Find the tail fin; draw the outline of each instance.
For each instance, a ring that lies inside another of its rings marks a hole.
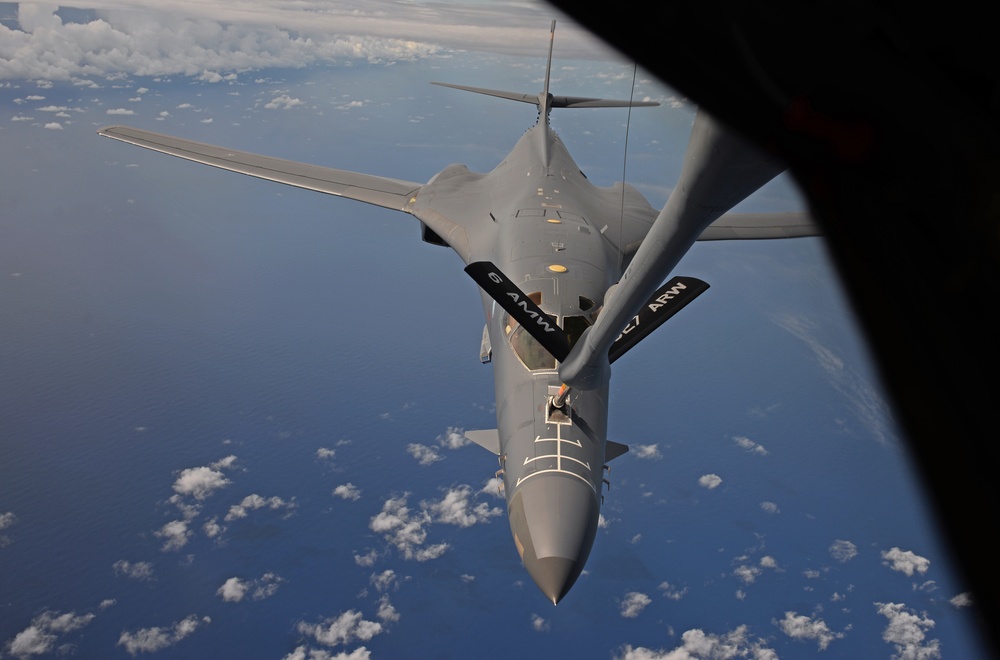
[[[659,106],[658,102],[622,100],[614,100],[598,98],[563,96],[555,96],[549,93],[554,40],[555,20],[550,25],[550,42],[543,91],[536,94],[515,92],[437,82],[431,84],[537,105],[539,109],[539,118],[547,122],[549,111],[553,108],[598,108],[621,107],[642,107]]]

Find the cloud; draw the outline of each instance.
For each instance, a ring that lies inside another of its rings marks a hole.
[[[766,641],[761,638],[752,639],[749,635],[747,625],[741,625],[734,630],[724,634],[718,635],[707,633],[700,629],[690,629],[681,635],[682,645],[673,650],[652,650],[640,647],[636,648],[626,645],[616,657],[619,660],[723,660],[752,657],[760,660],[773,660],[778,657],[775,651],[766,646]]]
[[[134,632],[122,631],[117,645],[123,646],[130,655],[134,656],[140,653],[156,652],[177,644],[197,630],[201,625],[210,623],[210,617],[197,618],[194,614],[175,624],[168,628],[155,627],[140,629]]]
[[[755,582],[756,578],[760,576],[763,572],[761,568],[756,566],[746,565],[745,564],[737,567],[733,570],[733,575],[737,577],[745,584],[751,584]]]
[[[297,506],[294,501],[286,501],[277,496],[266,498],[256,494],[252,494],[245,497],[239,504],[231,506],[224,520],[229,522],[247,517],[250,511],[263,509],[293,511]]]
[[[375,616],[385,623],[395,622],[399,620],[400,616],[398,612],[391,603],[387,594],[383,594],[380,598],[378,604],[378,609]]]
[[[531,621],[532,629],[538,632],[546,632],[550,630],[550,624],[542,617],[532,612],[531,617]]]
[[[269,67],[302,67],[319,62],[331,63],[346,60],[410,60],[429,56],[438,51],[436,45],[391,37],[344,36],[351,31],[350,15],[342,12],[282,9],[280,2],[263,2],[251,12],[232,11],[223,4],[211,2],[199,3],[181,12],[153,2],[137,2],[122,10],[117,3],[96,0],[87,6],[97,10],[97,19],[82,23],[64,22],[55,12],[57,6],[20,3],[18,13],[19,30],[0,25],[0,42],[6,42],[15,58],[0,58],[0,79],[70,80],[121,73],[144,76],[187,75],[212,84],[234,79],[234,72]],[[369,28],[399,32],[403,22],[378,19],[365,23]]]
[[[124,576],[134,580],[147,581],[154,579],[153,565],[149,562],[130,562],[126,560],[119,560],[113,564],[113,569],[116,576]]]
[[[470,499],[473,494],[471,487],[464,485],[449,489],[441,501],[433,502],[422,502],[421,506],[429,513],[433,522],[457,525],[464,528],[489,520],[502,514],[503,510],[497,507],[492,508],[486,503],[472,504]]]
[[[500,499],[504,499],[503,488],[503,480],[498,477],[492,477],[486,481],[483,487],[479,492],[482,493],[487,494]]]
[[[382,534],[387,542],[393,544],[406,560],[426,561],[440,557],[450,546],[446,543],[424,546],[428,534],[423,526],[430,522],[430,516],[425,510],[414,514],[406,505],[406,495],[396,498],[391,498],[384,503],[382,511],[370,519],[369,528],[374,532]]]
[[[688,592],[688,588],[678,589],[676,586],[672,585],[668,582],[664,581],[657,587],[663,592],[663,596],[671,600],[678,601]]]
[[[64,613],[45,611],[33,619],[28,627],[20,632],[6,644],[6,650],[10,655],[20,658],[53,653],[57,651],[57,644],[61,635],[81,629],[91,623],[96,616],[91,613],[78,615],[74,612]]]
[[[363,555],[358,554],[354,554],[354,560],[356,565],[364,567],[372,567],[378,557],[378,553],[376,550],[372,550]]]
[[[0,79],[42,80],[69,80],[118,75],[156,76],[185,75],[213,84],[232,79],[235,72],[273,68],[306,67],[317,63],[410,61],[449,53],[449,49],[540,55],[539,25],[545,25],[551,13],[546,7],[529,4],[477,4],[460,11],[428,5],[369,0],[361,11],[351,3],[290,3],[279,0],[258,0],[250,11],[238,4],[214,1],[192,3],[179,7],[153,0],[130,0],[125,7],[119,0],[93,0],[86,5],[96,16],[86,22],[65,21],[56,14],[57,5],[19,3],[17,28],[0,23],[0,43],[8,44],[0,61]],[[607,57],[610,50],[568,21],[560,27],[560,47],[565,57]]]
[[[395,573],[392,569],[387,569],[379,573],[375,573],[370,576],[370,582],[379,593],[384,593],[392,589],[398,588],[398,579]]]
[[[112,115],[131,116],[136,114],[134,110],[123,108],[115,108],[113,109],[108,109],[106,112],[107,115]]]
[[[736,444],[740,447],[751,453],[764,456],[768,455],[768,452],[762,445],[758,444],[746,437],[740,436],[734,436],[733,439]]]
[[[237,460],[237,456],[233,455],[229,455],[224,458],[210,464],[213,469],[231,469],[235,464]]]
[[[241,602],[249,593],[253,600],[257,601],[270,597],[276,593],[280,585],[284,580],[273,573],[267,573],[258,579],[246,581],[236,577],[229,578],[215,593],[226,602]]]
[[[718,475],[712,474],[707,474],[700,477],[698,481],[699,485],[708,489],[713,489],[717,487],[722,483],[722,479]]]
[[[780,510],[777,504],[769,501],[765,501],[760,503],[760,508],[767,513],[774,514],[780,513]]]
[[[180,495],[193,497],[197,500],[204,500],[215,491],[228,486],[232,483],[223,473],[216,469],[206,466],[190,468],[181,471],[173,486],[173,490]]]
[[[237,577],[231,577],[217,590],[217,594],[226,602],[241,602],[249,589],[248,584]]]
[[[164,543],[161,549],[165,552],[178,550],[186,545],[191,535],[187,522],[179,520],[175,520],[167,523],[159,530],[153,533],[158,537],[164,539]]]
[[[218,538],[227,528],[219,524],[217,517],[213,517],[202,525],[203,531],[208,538]]]
[[[427,466],[444,459],[440,454],[436,448],[417,443],[411,443],[407,445],[406,451],[417,460],[422,465]]]
[[[858,555],[856,544],[846,540],[836,539],[829,548],[830,555],[836,560],[842,563],[849,561]]]
[[[826,650],[830,642],[844,637],[844,633],[833,633],[824,621],[818,618],[813,618],[803,615],[799,615],[793,611],[787,611],[782,621],[773,621],[786,634],[793,639],[802,640],[816,640],[819,650]]]
[[[311,649],[305,646],[299,646],[292,652],[286,655],[282,660],[370,660],[371,654],[369,650],[364,646],[360,647],[349,653],[343,652],[332,655],[331,653],[321,649]]]
[[[263,106],[267,109],[282,109],[287,110],[304,104],[304,102],[297,98],[293,98],[285,94],[281,94]]]
[[[332,490],[332,495],[347,500],[357,501],[361,496],[361,491],[358,487],[351,483],[348,483],[339,485]]]
[[[653,601],[650,597],[640,592],[627,592],[620,603],[620,613],[623,618],[634,618],[638,617],[642,610]]]
[[[895,603],[882,603],[876,602],[875,605],[879,614],[886,617],[889,622],[882,636],[883,640],[895,645],[896,657],[903,658],[918,658],[922,660],[930,660],[941,658],[940,644],[938,640],[926,640],[926,631],[934,627],[935,622],[927,617],[926,613],[919,616],[903,604]]]
[[[643,460],[658,460],[662,458],[662,454],[658,447],[658,444],[643,445],[632,445],[629,452],[637,458]]]
[[[437,437],[436,440],[440,446],[454,450],[466,446],[472,442],[464,435],[464,429],[457,427],[448,427],[446,433]]]
[[[949,600],[950,604],[957,608],[970,607],[973,603],[972,594],[968,592],[964,592],[955,596]]]
[[[17,517],[13,512],[9,512],[0,513],[0,531],[8,529],[17,523]],[[9,536],[0,534],[0,548],[3,548],[7,546],[12,542]]]
[[[316,454],[316,458],[325,460],[334,458],[336,453],[335,449],[323,448],[318,448]]]
[[[49,122],[43,125],[45,129],[54,130],[64,130],[62,124],[58,122]]]
[[[297,625],[298,632],[312,638],[318,643],[332,647],[349,644],[358,641],[368,641],[383,631],[383,625],[378,622],[365,620],[360,612],[353,610],[349,610],[336,617],[332,617],[316,624],[301,622]]]
[[[904,573],[908,577],[912,576],[916,573],[924,574],[928,570],[930,563],[928,559],[921,557],[910,551],[904,551],[897,547],[894,547],[889,550],[881,553],[884,565],[889,566],[892,570]]]

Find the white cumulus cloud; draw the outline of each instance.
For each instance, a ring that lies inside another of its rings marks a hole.
[[[418,461],[422,465],[427,466],[444,459],[436,448],[417,443],[411,443],[407,445],[406,451]]]
[[[202,625],[210,623],[210,617],[199,618],[194,614],[168,627],[159,627],[143,628],[134,632],[122,631],[117,645],[123,646],[130,655],[134,656],[140,653],[150,653],[163,650],[176,644],[192,634]]]
[[[732,438],[736,444],[740,447],[751,453],[763,456],[768,455],[768,451],[761,445],[744,436],[736,436]]]
[[[141,581],[148,581],[154,579],[153,565],[149,562],[132,562],[125,560],[119,560],[112,566],[116,576],[122,576]]]
[[[284,580],[273,573],[266,573],[261,578],[250,580],[243,580],[237,577],[229,578],[215,593],[226,602],[239,602],[249,595],[253,600],[258,601],[270,597],[276,593],[280,585]]]
[[[245,497],[239,504],[231,506],[224,520],[229,522],[247,517],[249,512],[262,509],[279,510],[290,512],[295,509],[297,505],[294,501],[287,501],[278,496],[274,496],[266,498],[257,494],[252,494]]]
[[[448,427],[445,433],[437,437],[438,444],[443,447],[454,450],[466,446],[472,442],[464,435],[464,429],[457,427]]]
[[[687,587],[679,588],[674,585],[672,585],[668,582],[664,581],[657,587],[663,592],[663,596],[671,600],[678,601],[687,593],[688,589]]]
[[[844,563],[856,557],[858,553],[857,546],[853,543],[846,540],[838,539],[833,542],[829,548],[829,552],[832,557],[839,562]]]
[[[831,642],[844,637],[844,633],[833,633],[823,620],[799,614],[793,611],[786,611],[783,620],[773,622],[780,627],[783,632],[793,639],[802,640],[813,640],[817,642],[819,650],[826,650]]]
[[[293,98],[285,94],[281,94],[264,105],[265,108],[270,109],[290,109],[304,104],[304,102],[297,98]]]
[[[651,598],[645,594],[640,592],[627,592],[620,603],[620,613],[623,618],[637,618],[646,606],[653,602]]]
[[[888,624],[882,635],[884,641],[894,645],[897,658],[910,658],[922,660],[932,660],[941,658],[940,642],[936,640],[928,640],[925,632],[934,627],[935,623],[924,613],[919,615],[901,603],[874,603],[879,614],[888,619]]]
[[[633,445],[630,447],[630,451],[636,458],[644,460],[658,460],[662,458],[662,454],[657,444],[642,445]]]
[[[153,533],[158,537],[165,541],[161,549],[166,552],[178,550],[186,545],[191,535],[187,522],[179,520],[175,520],[167,523],[159,530]]]
[[[336,617],[332,617],[317,623],[300,622],[297,626],[298,632],[312,638],[318,643],[332,647],[349,644],[358,641],[368,641],[383,631],[383,625],[375,621],[365,620],[361,612],[354,610],[349,610]]]
[[[881,553],[883,564],[889,566],[893,570],[903,573],[908,576],[912,576],[916,573],[924,574],[929,569],[930,561],[923,557],[917,555],[911,551],[904,551],[897,547],[894,547],[889,550]]]
[[[18,633],[6,646],[6,650],[10,655],[20,658],[48,654],[56,652],[60,636],[83,628],[93,621],[97,616],[91,613],[78,615],[74,612],[64,613],[45,611],[33,619],[28,627]]]
[[[193,497],[197,500],[203,500],[219,489],[230,485],[231,481],[219,470],[206,466],[182,469],[173,486],[173,490],[180,495]]]
[[[502,514],[503,510],[497,507],[491,507],[486,503],[473,504],[471,500],[473,493],[471,487],[464,485],[449,489],[440,501],[422,503],[422,507],[429,513],[433,522],[452,524],[462,527],[469,527],[478,523],[487,521]]]
[[[399,497],[391,498],[384,503],[382,511],[370,519],[369,528],[374,532],[379,533],[401,553],[404,558],[409,560],[426,561],[440,557],[450,546],[445,543],[426,545],[427,533],[424,526],[431,522],[430,516],[426,511],[414,512],[407,506],[406,495]]]
[[[361,496],[361,491],[358,487],[351,483],[336,486],[332,492],[334,496],[347,500],[357,501]]]
[[[712,474],[707,474],[700,477],[698,481],[699,485],[708,489],[713,489],[717,487],[722,483],[722,479],[718,475]]]
[[[619,660],[730,660],[736,658],[754,658],[758,660],[777,660],[778,656],[774,650],[766,646],[766,640],[749,636],[747,625],[742,625],[731,631],[720,635],[707,633],[700,629],[686,630],[681,637],[682,645],[672,650],[653,650],[641,647],[624,646],[615,657]]]

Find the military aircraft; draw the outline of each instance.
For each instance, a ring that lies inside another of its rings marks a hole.
[[[452,248],[466,264],[465,270],[479,285],[486,318],[479,358],[494,365],[497,429],[468,431],[468,438],[496,454],[514,543],[526,569],[547,599],[556,605],[570,590],[584,567],[596,536],[609,462],[627,451],[627,446],[607,439],[610,364],[709,287],[695,278],[674,276],[661,285],[695,240],[778,238],[817,235],[817,228],[805,214],[724,214],[741,200],[784,169],[702,113],[696,115],[682,173],[662,212],[657,212],[633,186],[596,187],[585,177],[549,123],[554,108],[608,108],[657,105],[653,103],[552,95],[549,90],[555,23],[551,23],[544,89],[534,94],[437,83],[452,88],[537,105],[538,119],[497,167],[489,173],[473,173],[464,165],[452,165],[421,184],[257,155],[123,126],[103,127],[100,135],[211,166],[408,213],[420,220],[423,241]]]

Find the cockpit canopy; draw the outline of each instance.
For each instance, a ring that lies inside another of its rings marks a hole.
[[[552,370],[556,369],[556,359],[515,319],[505,312],[503,319],[503,326],[506,337],[513,351],[524,365],[531,371]],[[567,316],[558,318],[548,315],[565,331],[571,349],[583,332],[591,323],[590,317],[584,316]],[[535,292],[526,296],[541,308],[541,292]]]

